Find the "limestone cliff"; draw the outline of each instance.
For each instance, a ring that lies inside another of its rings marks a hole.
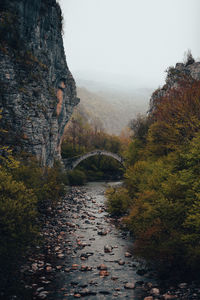
[[[191,82],[196,81],[200,81],[200,62],[197,62],[192,58],[190,56],[186,63],[177,63],[175,67],[171,67],[167,70],[167,74],[166,83],[163,87],[156,90],[153,94],[150,100],[150,110],[151,112],[154,108],[155,104],[161,98],[166,96],[170,90],[175,89],[177,89],[182,86],[190,85]]]
[[[59,158],[60,154],[59,151],[64,128],[70,117],[74,106],[78,104],[79,100],[76,96],[76,89],[74,80],[67,66],[63,45],[62,34],[62,17],[61,10],[56,0],[0,0],[0,110],[2,110],[2,115],[1,126],[8,131],[1,136],[1,143],[12,146],[18,152],[23,151],[36,155],[43,165],[52,165],[55,158]]]

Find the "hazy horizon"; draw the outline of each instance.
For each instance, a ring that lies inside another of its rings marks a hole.
[[[200,0],[128,0],[60,0],[61,5],[64,17],[64,42],[67,61],[70,69],[75,79],[81,79],[94,81],[124,88],[138,88],[142,87],[155,88],[162,85],[166,76],[165,70],[170,66],[182,61],[185,53],[190,48],[195,59],[200,56],[200,42],[198,38],[200,31],[200,23],[198,14],[200,10]]]

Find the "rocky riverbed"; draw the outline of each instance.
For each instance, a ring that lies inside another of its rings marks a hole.
[[[103,183],[91,183],[83,187],[72,187],[65,197],[63,201],[59,203],[55,212],[49,207],[44,228],[41,234],[44,238],[45,244],[40,247],[38,246],[34,254],[30,256],[28,262],[21,267],[22,278],[26,289],[33,299],[65,300],[78,298],[93,299],[121,299],[150,300],[163,299],[167,300],[172,299],[200,299],[200,289],[195,285],[184,283],[180,283],[175,286],[162,287],[156,277],[156,273],[141,267],[141,264],[134,258],[131,248],[134,242],[127,232],[116,228],[114,220],[109,217],[105,210],[105,198],[104,194],[107,184]],[[18,299],[15,295],[12,299]]]

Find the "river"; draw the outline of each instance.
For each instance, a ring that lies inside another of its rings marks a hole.
[[[70,193],[66,197],[64,201],[59,208],[60,216],[58,222],[62,228],[60,228],[62,237],[59,241],[58,246],[54,248],[59,259],[56,267],[57,271],[53,283],[55,291],[48,295],[48,299],[72,299],[82,297],[94,299],[144,299],[144,283],[151,280],[147,277],[141,276],[137,274],[137,267],[138,263],[131,254],[131,249],[133,244],[133,240],[127,233],[116,228],[112,220],[105,211],[105,190],[109,185],[103,182],[88,183],[85,187],[72,188]],[[118,184],[113,182],[108,184],[110,185]]]
[[[184,282],[166,284],[157,279],[156,273],[151,270],[144,270],[136,258],[132,249],[134,241],[127,231],[122,230],[116,226],[116,222],[106,213],[105,204],[106,199],[105,194],[108,185],[116,185],[120,182],[104,183],[106,182],[93,182],[81,187],[71,187],[62,201],[58,202],[56,209],[48,208],[44,216],[44,225],[41,232],[42,244],[31,251],[30,255],[25,263],[21,268],[21,272],[22,276],[21,281],[24,285],[26,291],[23,298],[22,294],[14,295],[10,299],[26,299],[67,300],[78,298],[104,300],[116,299],[149,300],[162,299],[167,300],[177,299],[181,300],[196,299],[200,299],[200,291],[199,284],[191,283],[190,285]]]

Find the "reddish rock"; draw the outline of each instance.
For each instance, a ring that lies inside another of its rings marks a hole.
[[[47,272],[51,272],[52,271],[52,267],[51,266],[47,266],[46,269]]]
[[[74,264],[73,264],[71,268],[71,270],[77,270],[79,266],[80,265]]]
[[[100,276],[102,277],[109,276],[109,275],[108,271],[104,270],[101,270],[99,273]]]
[[[164,294],[163,296],[164,300],[172,300],[177,299],[177,296],[175,295]]]
[[[74,294],[74,297],[77,298],[81,298],[81,295],[79,294]]]
[[[92,267],[83,265],[81,267],[81,271],[91,271],[92,269]]]

